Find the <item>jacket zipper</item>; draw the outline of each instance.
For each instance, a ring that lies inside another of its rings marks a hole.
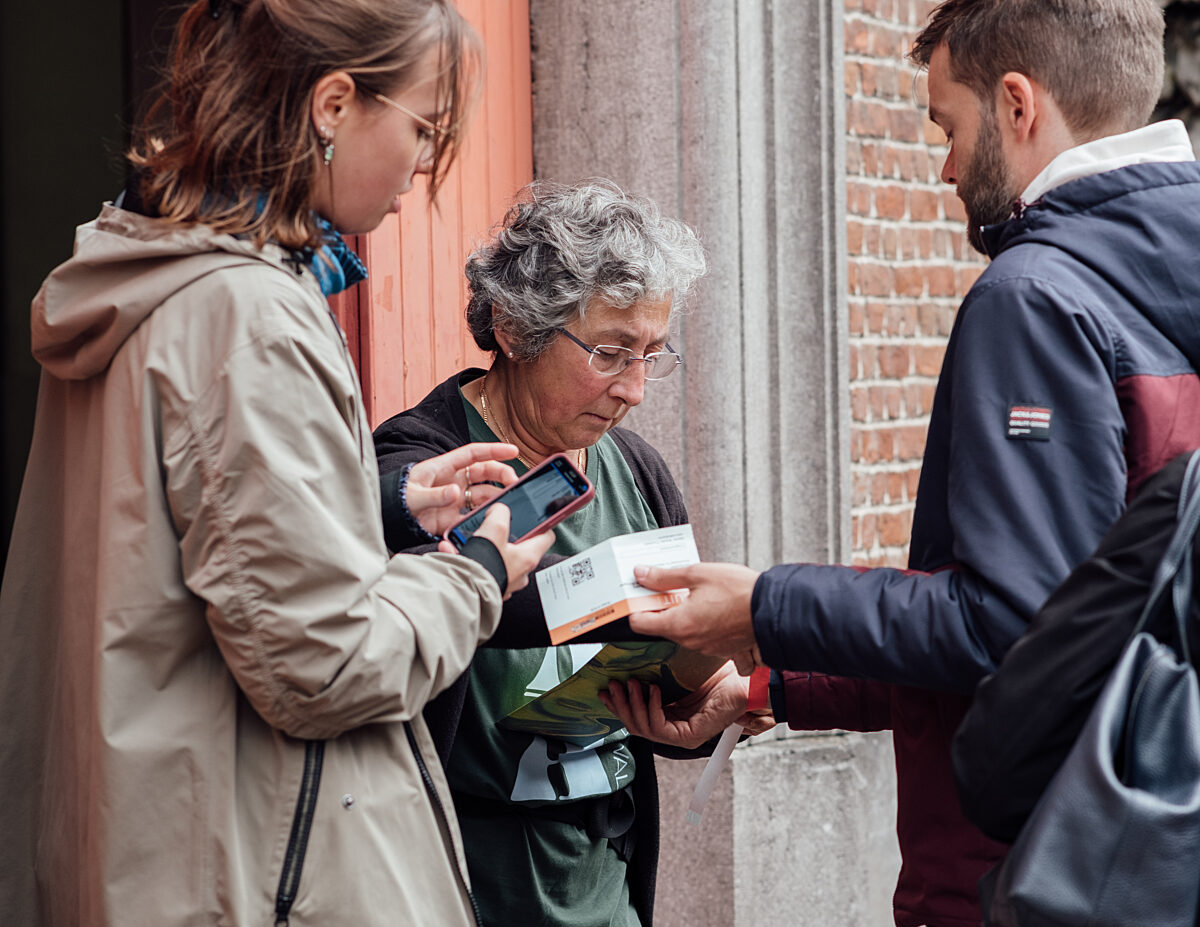
[[[291,908],[296,898],[315,810],[323,764],[325,741],[306,741],[303,774],[275,903],[276,927],[287,927]]]
[[[477,927],[483,927],[484,923],[476,898],[463,875],[457,852],[453,842],[453,833],[445,807],[438,793],[434,782],[427,768],[409,723],[405,722],[405,733],[417,764],[425,789],[429,795],[448,843],[454,868],[461,886],[469,900]]]

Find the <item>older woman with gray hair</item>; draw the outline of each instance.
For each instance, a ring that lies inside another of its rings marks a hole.
[[[706,266],[701,244],[688,226],[604,181],[574,186],[534,184],[510,211],[493,239],[470,256],[466,269],[471,295],[466,315],[476,343],[495,357],[488,371],[468,368],[437,387],[419,405],[384,422],[374,433],[385,497],[385,532],[391,549],[421,551],[428,544],[399,513],[406,465],[473,441],[509,441],[520,450],[512,465],[519,475],[556,452],[569,455],[597,488],[592,504],[560,523],[546,565],[616,535],[684,523],[688,516],[679,490],[658,451],[618,423],[643,400],[646,383],[670,376],[682,361],[668,341],[671,324]],[[651,744],[622,729],[585,747],[501,728],[495,723],[571,674],[600,649],[595,643],[551,647],[533,583],[508,599],[498,633],[476,655],[470,671],[425,711],[453,792],[475,894],[484,923],[632,927],[651,924],[658,841],[657,793]],[[747,683],[727,666],[678,710],[682,730],[696,717],[732,722],[746,712]],[[694,756],[696,744],[682,736],[652,750],[672,756]],[[634,639],[625,621],[595,631],[592,640]]]

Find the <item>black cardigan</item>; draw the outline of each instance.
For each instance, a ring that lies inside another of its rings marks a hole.
[[[404,466],[453,450],[471,441],[459,387],[485,374],[478,368],[468,368],[437,386],[415,407],[390,418],[375,429],[374,438],[380,473],[385,540],[392,551],[422,554],[436,548],[407,527],[398,491],[399,474]],[[675,758],[693,758],[711,753],[712,744],[692,752],[631,739],[638,770],[634,780],[636,844],[629,866],[631,897],[644,926],[651,927],[659,842],[657,785],[653,764],[653,753]],[[682,496],[660,454],[643,439],[631,431],[618,427],[609,432],[630,467],[637,486],[660,527],[684,524],[689,520]],[[482,646],[516,648],[551,646],[535,584],[531,583],[505,601],[498,631]],[[424,716],[442,763],[447,764],[464,704],[470,674],[466,673],[425,707]],[[644,639],[631,631],[626,618],[579,637],[576,642],[624,641]],[[547,555],[539,569],[564,558]]]

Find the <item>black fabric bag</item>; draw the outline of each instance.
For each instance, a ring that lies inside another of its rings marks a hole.
[[[1021,831],[1006,860],[981,879],[980,892],[986,927],[1188,927],[1196,923],[1200,891],[1200,686],[1188,650],[1186,622],[1192,595],[1192,550],[1200,518],[1200,450],[1192,455],[1181,487],[1177,525],[1131,639],[1099,697],[1080,736]],[[1173,609],[1175,623],[1174,647],[1142,630],[1162,609]]]

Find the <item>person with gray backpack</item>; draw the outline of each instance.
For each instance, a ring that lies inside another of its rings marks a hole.
[[[1200,896],[1200,688],[1190,655],[1200,653],[1200,604],[1192,590],[1199,554],[1194,540],[1200,523],[1200,451],[1180,455],[1150,480],[1095,550],[1049,598],[994,674],[983,680],[952,746],[956,780],[965,814],[990,837],[1014,844],[1008,856],[979,882],[985,924],[989,927],[1186,927],[1195,923]]]

